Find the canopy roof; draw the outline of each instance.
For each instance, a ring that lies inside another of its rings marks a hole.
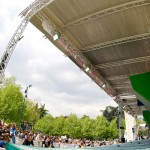
[[[36,27],[52,42],[72,60],[104,90],[111,96],[116,98],[114,100],[118,103],[122,100],[125,110],[132,114],[142,114],[142,110],[147,109],[144,107],[138,107],[136,104],[136,98],[129,79],[130,76],[150,71],[150,12],[149,14],[150,6],[150,0],[52,0],[49,4],[45,6],[32,17],[30,21]],[[43,26],[43,22],[45,22],[51,26],[53,31],[52,32],[60,33],[61,36],[59,40],[54,41],[50,33]],[[28,7],[21,13],[24,17],[31,9],[31,7]]]

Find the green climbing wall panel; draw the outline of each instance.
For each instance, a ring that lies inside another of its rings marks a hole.
[[[146,72],[148,73],[138,74],[140,75],[134,75],[129,77],[134,91],[135,91],[136,94],[138,99],[142,102],[143,102],[143,103],[150,111],[150,72]]]
[[[144,110],[146,111],[143,111],[143,114],[144,120],[150,128],[150,112],[148,110]]]

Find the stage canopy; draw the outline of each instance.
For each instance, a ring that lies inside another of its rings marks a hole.
[[[80,68],[99,86],[118,103],[122,103],[124,110],[132,115],[142,114],[142,110],[150,110],[150,103],[146,98],[146,103],[138,96],[132,87],[129,77],[149,72],[150,68],[150,12],[149,14],[150,6],[150,0],[37,0],[19,14],[24,18],[29,16],[31,23],[43,33],[45,37],[51,41],[55,45]],[[137,104],[137,100],[143,103],[143,105],[139,106]],[[144,87],[140,86],[141,90]]]

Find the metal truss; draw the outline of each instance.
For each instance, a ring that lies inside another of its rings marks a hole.
[[[123,85],[127,87],[131,86],[130,81],[126,82],[121,82],[121,85],[120,83],[118,84],[113,84],[114,87],[121,86]]]
[[[84,17],[78,19],[65,25],[59,28],[63,29],[61,28],[66,28],[70,27],[84,23],[88,22],[89,21],[93,20],[99,17],[101,17],[115,13],[117,13],[117,12],[133,8],[141,6],[150,4],[150,1],[148,0],[137,0],[130,2],[116,6],[100,11],[99,11],[95,13],[93,13]]]
[[[119,97],[126,96],[132,96],[136,94],[133,92],[123,92],[125,93],[120,92],[117,96]]]
[[[116,89],[127,89],[125,88],[131,89],[132,88],[131,85],[118,85],[113,87]]]
[[[6,50],[2,56],[0,63],[0,75],[2,79],[3,75],[3,74],[5,70],[9,60],[11,56],[16,45],[22,38],[21,36],[23,32],[29,21],[26,17],[24,20],[23,18],[23,20],[13,35],[6,48]]]
[[[2,79],[4,75],[3,75],[9,60],[17,44],[22,38],[23,31],[24,31],[31,18],[32,17],[39,11],[44,7],[48,5],[50,3],[54,1],[55,0],[38,0],[36,1],[29,6],[26,10],[22,12],[22,15],[25,15],[25,17],[20,24],[13,35],[8,44],[5,51],[2,56],[1,60],[0,61],[0,78],[2,81]]]
[[[111,81],[116,80],[128,79],[130,77],[126,75],[117,75],[119,76],[114,76],[106,77],[106,79]]]
[[[20,14],[22,17],[28,15],[28,17],[32,18],[31,17],[33,16],[43,8],[45,7],[54,1],[56,0],[35,0],[34,2],[30,4],[27,8],[20,13]]]
[[[81,49],[82,53],[91,52],[89,51],[99,50],[103,48],[114,46],[123,44],[132,42],[141,40],[148,39],[150,38],[150,33],[145,33],[137,35],[136,35],[122,38],[111,41],[106,41],[108,42],[101,43],[94,45],[86,47]]]
[[[146,56],[142,57],[135,58],[124,60],[113,62],[103,64],[97,65],[96,66],[96,67],[101,68],[106,68],[113,67],[117,66],[130,64],[134,63],[143,62],[150,61],[150,56]]]
[[[40,12],[35,15],[41,20],[41,22],[45,21],[49,23],[53,28],[53,30],[59,32],[61,36],[60,35],[60,39],[57,40],[58,44],[62,46],[62,51],[74,61],[86,74],[92,78],[92,80],[96,82],[105,92],[111,96],[116,94],[116,92],[111,86],[98,72],[92,65],[84,56],[70,41],[66,36],[62,34],[62,33],[49,19],[44,13]],[[85,70],[86,67],[89,67],[89,71],[87,73]],[[107,86],[103,87],[104,83]]]

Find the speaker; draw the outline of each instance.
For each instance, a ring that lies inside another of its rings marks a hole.
[[[143,106],[144,104],[139,100],[137,100],[137,106]]]
[[[125,138],[121,138],[121,143],[125,143]]]

